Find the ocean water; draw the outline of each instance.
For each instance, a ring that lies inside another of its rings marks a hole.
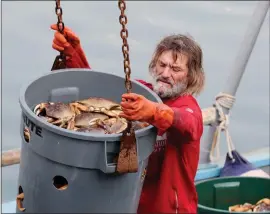
[[[215,96],[222,91],[232,67],[249,22],[257,3],[256,1],[197,1],[173,1],[169,2],[161,1],[154,2],[150,1],[128,1],[126,13],[128,17],[127,27],[129,32],[130,56],[132,72],[132,78],[148,79],[148,64],[156,45],[164,36],[176,33],[189,33],[201,45],[204,55],[204,68],[206,75],[206,86],[204,92],[197,98],[201,108],[206,108],[213,104]],[[54,33],[49,27],[57,21],[54,11],[55,3],[52,1],[42,1],[38,2],[30,1],[7,1],[2,3],[2,106],[2,150],[20,147],[19,125],[20,121],[20,108],[18,100],[19,92],[22,85],[39,76],[50,71],[54,58],[58,53],[51,47]],[[239,151],[246,152],[269,145],[269,13],[268,13],[251,56],[237,93],[236,102],[231,112],[230,131],[234,144]],[[90,65],[94,70],[121,75],[124,75],[121,49],[122,41],[120,37],[119,11],[117,2],[111,1],[65,1],[62,2],[64,23],[79,35]],[[18,166],[2,168],[2,201],[14,200],[17,189]],[[223,136],[220,147],[223,155],[228,151]],[[207,126],[204,132],[204,138],[207,133]],[[209,148],[202,147],[202,152]]]

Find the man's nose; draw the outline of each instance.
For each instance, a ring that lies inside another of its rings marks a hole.
[[[170,71],[170,67],[168,66],[166,66],[162,73],[162,76],[165,78],[169,78],[171,74]]]

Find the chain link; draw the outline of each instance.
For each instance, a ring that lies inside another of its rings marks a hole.
[[[118,2],[118,6],[121,12],[121,14],[119,17],[119,21],[122,26],[122,28],[120,32],[120,37],[121,37],[123,41],[122,50],[124,59],[123,64],[124,62],[125,81],[125,86],[127,90],[128,93],[131,92],[132,86],[130,79],[131,70],[130,66],[129,51],[129,47],[127,39],[128,37],[128,31],[125,25],[127,24],[128,20],[126,15],[125,14],[126,5],[124,0],[119,0]]]
[[[65,27],[63,21],[62,22],[62,17],[63,11],[60,5],[60,0],[55,0],[56,5],[55,8],[55,12],[57,16],[58,19],[57,24],[57,25],[59,32],[63,34],[64,28]]]

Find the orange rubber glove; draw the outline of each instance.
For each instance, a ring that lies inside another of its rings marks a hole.
[[[168,129],[173,123],[174,115],[174,111],[168,106],[164,104],[160,103],[156,103],[151,101],[147,99],[143,96],[138,94],[132,93],[127,93],[122,95],[122,100],[121,105],[123,113],[119,115],[129,120],[132,120],[146,122],[154,126],[162,131],[164,131]]]
[[[84,52],[81,46],[79,37],[69,28],[67,27],[64,28],[64,35],[59,32],[57,26],[57,24],[53,24],[52,26],[51,24],[51,29],[56,30],[54,37],[52,46],[54,50],[61,51],[67,56],[66,60],[66,64],[68,68],[90,68]]]

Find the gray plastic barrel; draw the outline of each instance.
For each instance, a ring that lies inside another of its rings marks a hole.
[[[44,213],[128,213],[136,213],[143,183],[149,155],[152,153],[156,139],[157,131],[155,127],[150,126],[136,131],[136,135],[139,164],[138,173],[129,173],[120,175],[115,173],[116,165],[113,161],[113,157],[119,152],[121,134],[107,135],[70,131],[45,122],[33,113],[34,106],[41,102],[67,102],[94,96],[108,98],[120,103],[122,94],[126,92],[124,85],[124,78],[119,76],[106,73],[92,71],[87,69],[65,69],[45,75],[33,81],[22,89],[19,99],[22,111],[20,132],[22,140],[21,149],[21,158],[18,183],[18,194],[25,193],[21,206],[26,209],[22,212]],[[146,87],[136,81],[132,81],[132,92],[140,94],[155,102],[162,102],[159,97]],[[29,127],[31,135],[29,143],[25,140],[23,132],[25,127]],[[21,212],[17,205],[16,212]]]

